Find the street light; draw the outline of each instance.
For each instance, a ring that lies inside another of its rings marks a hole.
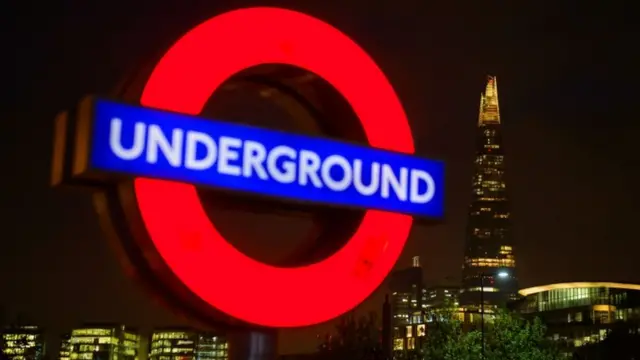
[[[486,358],[485,357],[485,342],[484,319],[484,277],[490,277],[493,275],[488,275],[484,273],[480,273],[480,294],[481,310],[480,308],[481,314],[481,341],[482,349],[481,347],[482,355],[482,359]],[[507,271],[502,270],[497,273],[497,277],[504,279],[510,276]]]

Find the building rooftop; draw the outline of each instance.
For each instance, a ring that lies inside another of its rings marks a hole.
[[[525,296],[547,291],[560,289],[583,288],[611,288],[629,290],[636,290],[640,291],[640,285],[634,284],[610,282],[568,282],[566,283],[560,283],[538,286],[522,289],[519,292],[520,295]]]

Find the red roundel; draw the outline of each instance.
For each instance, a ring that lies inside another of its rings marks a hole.
[[[135,184],[138,205],[146,228],[158,252],[172,271],[191,291],[213,307],[227,314],[250,323],[274,327],[291,327],[311,325],[332,319],[350,310],[369,296],[381,283],[393,267],[402,251],[412,224],[412,216],[373,210],[367,211],[357,231],[342,249],[319,263],[295,268],[279,268],[259,262],[245,255],[231,245],[208,219],[193,185],[137,177]],[[403,109],[391,85],[373,60],[351,39],[333,27],[317,19],[294,11],[261,7],[232,11],[213,18],[194,28],[174,44],[156,66],[145,87],[141,99],[141,105],[190,114],[198,114],[214,91],[231,76],[245,69],[262,64],[275,63],[297,66],[319,75],[335,87],[350,104],[360,120],[371,146],[407,153],[414,153],[412,135]]]

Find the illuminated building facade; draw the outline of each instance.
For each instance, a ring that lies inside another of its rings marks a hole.
[[[477,128],[477,139],[471,201],[467,223],[460,303],[470,313],[481,311],[489,312],[498,306],[504,306],[508,301],[517,298],[517,281],[515,269],[516,265],[511,228],[510,212],[505,179],[505,154],[503,146],[501,123],[499,107],[497,81],[496,77],[488,77],[485,91],[481,96],[479,118]]]
[[[7,358],[13,360],[39,360],[43,358],[44,352],[44,338],[42,330],[36,326],[17,326],[5,329],[2,333],[2,340],[3,344],[2,351]]]
[[[138,333],[120,325],[98,325],[94,326],[89,326],[72,330],[69,341],[70,345],[69,358],[73,360],[138,360],[140,345],[140,337]]]
[[[438,309],[446,307],[457,307],[459,304],[459,294],[460,288],[452,286],[434,286],[426,288],[426,300],[425,304],[427,309]]]
[[[425,330],[425,320],[427,296],[423,281],[423,271],[420,265],[419,257],[415,256],[411,267],[401,270],[393,272],[390,277],[392,328],[393,350],[397,351],[406,350],[418,350],[422,348],[421,344],[422,338],[426,335]]]
[[[527,316],[541,318],[548,327],[548,333],[550,337],[561,343],[567,352],[585,345],[603,340],[611,329],[622,326],[626,331],[640,333],[640,285],[604,282],[577,282],[575,283],[564,283],[540,286],[524,289],[519,292],[523,297],[522,301],[518,302],[517,310]]]
[[[151,340],[149,358],[151,360],[226,360],[228,357],[228,344],[225,338],[214,334],[199,332],[188,329],[166,329],[153,332]]]
[[[70,338],[71,338],[70,334],[63,334],[61,338],[61,342],[59,352],[59,360],[69,360],[70,358],[71,346]]]

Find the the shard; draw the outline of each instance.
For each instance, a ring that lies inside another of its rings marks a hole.
[[[465,246],[460,304],[471,312],[482,310],[488,312],[503,306],[510,300],[515,299],[518,290],[509,201],[505,179],[505,156],[496,77],[488,76],[485,92],[481,94],[479,119],[477,125],[476,148],[472,186],[472,199],[469,207]]]

